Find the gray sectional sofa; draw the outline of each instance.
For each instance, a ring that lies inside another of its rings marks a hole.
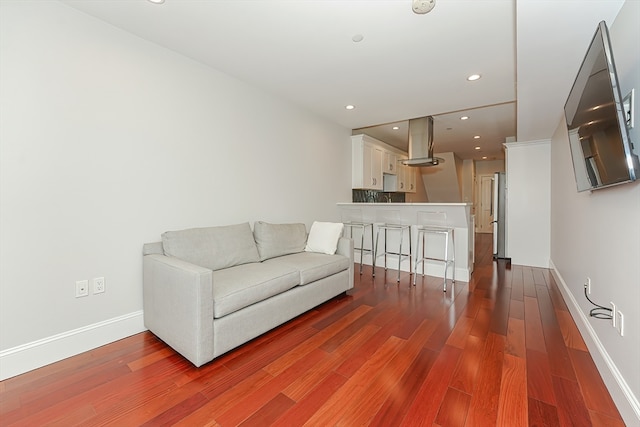
[[[353,241],[336,236],[334,232],[322,235],[328,229],[313,225],[308,236],[305,224],[271,224],[257,221],[252,232],[249,223],[218,227],[201,228],[167,232],[162,235],[162,242],[145,244],[143,251],[144,275],[143,281],[144,323],[149,330],[195,365],[199,366],[332,298],[353,288]],[[311,240],[322,242],[320,246],[311,244]]]

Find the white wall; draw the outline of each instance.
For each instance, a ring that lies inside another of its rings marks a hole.
[[[457,202],[461,202],[461,186],[459,183],[458,162],[454,153],[449,152],[445,153],[435,153],[435,156],[445,160],[437,166],[424,167],[420,168],[421,175],[416,178],[423,180],[424,185],[429,202],[436,203]]]
[[[475,161],[475,167],[476,173],[475,171],[476,176],[483,175],[492,175],[496,172],[505,172],[505,160],[500,159],[498,160],[493,160]]]
[[[638,367],[640,354],[640,183],[627,184],[591,192],[577,193],[569,149],[568,137],[565,124],[561,120],[552,139],[551,148],[552,209],[551,222],[551,259],[577,323],[586,339],[593,357],[627,425],[638,425],[640,421],[640,371]],[[638,54],[638,41],[640,37],[640,1],[627,1],[610,29],[613,52],[623,96],[633,88],[640,90],[640,58]],[[592,307],[586,300],[583,293],[583,284],[588,276],[592,280],[591,299],[607,307],[612,300],[625,315],[625,336],[621,337],[608,321],[589,317],[589,311]],[[635,117],[636,127],[631,132],[631,139],[636,145],[640,143],[638,127],[640,116],[636,104]],[[585,39],[585,51],[589,41]]]
[[[339,220],[336,203],[350,200],[350,131],[277,99],[221,73],[53,1],[45,2],[2,1],[0,17],[0,234],[0,355],[8,356],[13,349],[133,313],[142,312],[142,244],[158,240],[165,230],[263,220],[276,222],[299,221],[310,225],[313,220]],[[105,276],[107,293],[78,299],[74,297],[75,280]]]
[[[506,251],[507,257],[511,258],[513,264],[549,268],[550,242],[550,146],[549,141],[537,141],[535,142],[526,142],[506,143],[506,173],[507,181],[506,185],[507,197]]]
[[[461,185],[462,183],[462,202],[470,203],[474,203],[475,200],[474,187],[476,171],[475,163],[472,159],[463,160]]]

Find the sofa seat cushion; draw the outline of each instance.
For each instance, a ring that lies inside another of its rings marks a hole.
[[[348,269],[350,264],[350,259],[342,255],[330,255],[321,253],[309,252],[301,252],[267,260],[262,264],[276,264],[287,265],[298,270],[300,275],[300,285],[305,285],[334,274]]]
[[[299,274],[296,268],[288,264],[251,263],[215,271],[213,273],[213,304],[214,318],[219,318],[255,303],[291,289],[299,284]]]

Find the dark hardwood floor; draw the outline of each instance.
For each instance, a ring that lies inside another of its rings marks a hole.
[[[624,426],[548,269],[515,266],[493,261],[491,254],[491,235],[476,236],[476,268],[470,283],[455,283],[444,295],[440,278],[418,276],[417,287],[411,286],[407,272],[397,285],[395,271],[378,270],[374,280],[370,267],[357,277],[354,289],[200,368],[196,368],[151,334],[143,333],[1,382],[0,387],[0,425],[5,426],[140,426],[234,426],[238,425],[385,426]]]

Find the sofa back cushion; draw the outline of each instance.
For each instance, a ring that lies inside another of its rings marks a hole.
[[[254,235],[261,261],[279,256],[302,252],[305,247],[307,238],[306,227],[303,223],[281,224],[273,224],[259,221],[254,224]]]
[[[235,225],[189,229],[177,231],[169,231],[162,234],[163,249],[166,256],[172,256],[215,271],[221,269],[242,264],[259,261],[259,255],[249,223]]]

